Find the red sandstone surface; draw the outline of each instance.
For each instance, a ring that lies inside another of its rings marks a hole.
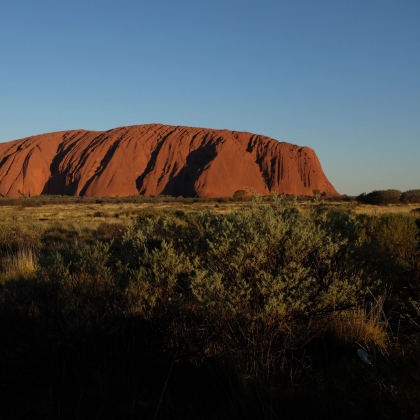
[[[39,135],[0,144],[0,194],[11,197],[51,194],[98,196],[156,195],[161,194],[177,196],[220,197],[232,196],[238,189],[254,189],[258,194],[287,193],[298,195],[312,195],[314,188],[328,195],[339,195],[324,174],[317,156],[312,149],[278,141],[264,136],[243,132],[150,124],[117,128],[103,132],[80,130],[65,131]]]

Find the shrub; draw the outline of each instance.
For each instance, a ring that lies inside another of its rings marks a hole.
[[[357,198],[357,201],[361,203],[368,204],[380,205],[393,204],[400,203],[401,191],[393,189],[386,190],[376,190],[368,194],[364,193],[360,194]]]
[[[266,374],[284,362],[286,352],[318,335],[320,323],[326,329],[328,322],[324,314],[338,313],[362,306],[368,294],[377,289],[379,279],[375,271],[370,272],[364,268],[374,251],[367,252],[358,235],[358,221],[348,213],[324,211],[321,204],[315,204],[310,212],[299,212],[296,204],[275,195],[268,204],[255,197],[249,208],[223,215],[206,212],[185,218],[182,224],[169,215],[144,221],[131,227],[124,236],[125,255],[131,268],[131,278],[128,292],[131,310],[148,317],[169,317],[176,335],[171,340],[172,346],[183,346],[187,342],[196,342],[195,332],[200,330],[201,339],[205,342],[206,354],[223,359],[234,358],[249,375]],[[185,328],[185,316],[193,323],[199,322],[200,326]],[[173,325],[182,321],[183,327]]]
[[[240,198],[247,197],[249,194],[247,190],[238,190],[234,192],[233,197],[236,198]]]
[[[20,224],[7,221],[0,223],[0,251],[10,251],[15,252],[21,249],[26,248],[39,249],[41,245],[40,239],[42,232],[42,226],[40,223],[32,224]]]
[[[376,265],[382,278],[387,281],[388,286],[387,305],[392,309],[389,315],[393,317],[395,323],[404,320],[410,324],[420,324],[420,318],[415,309],[416,303],[420,302],[420,225],[414,216],[400,214],[388,214],[379,216],[360,216],[364,230],[363,239],[370,247],[377,243],[380,248],[379,259],[371,259],[369,265],[373,270]]]
[[[412,189],[414,190],[410,190],[403,192],[400,198],[400,201],[407,204],[412,203],[420,203],[420,189]]]

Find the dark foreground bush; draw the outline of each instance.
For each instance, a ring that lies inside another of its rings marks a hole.
[[[107,237],[104,224],[97,232],[100,241],[77,245],[41,248],[37,271],[25,277],[3,277],[0,286],[0,332],[1,418],[18,419],[31,412],[41,418],[249,419],[282,418],[412,418],[419,410],[419,389],[407,385],[419,380],[418,339],[414,327],[419,321],[415,308],[419,263],[417,226],[414,219],[358,218],[346,212],[328,211],[318,203],[306,212],[300,212],[294,203],[274,196],[268,203],[256,197],[247,209],[222,216],[209,213],[144,213],[123,233],[114,229]],[[360,346],[368,349],[374,366],[364,365],[355,352]],[[410,319],[400,320],[397,312],[406,311],[411,298]]]

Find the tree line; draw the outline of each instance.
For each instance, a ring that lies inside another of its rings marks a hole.
[[[388,189],[386,190],[375,190],[369,193],[362,193],[357,197],[357,201],[364,204],[382,205],[391,204],[396,204],[400,203],[405,204],[411,204],[420,203],[420,189],[414,189],[403,192],[399,190],[393,189]]]

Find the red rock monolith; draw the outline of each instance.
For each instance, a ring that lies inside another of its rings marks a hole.
[[[255,190],[258,194],[285,193],[300,195],[312,195],[314,189],[329,195],[339,195],[324,174],[317,156],[312,149],[278,141],[264,136],[243,132],[151,124],[116,128],[105,132],[79,130],[65,131],[39,135],[0,144],[0,194],[11,197],[51,194],[98,196],[159,195],[211,197],[230,197],[238,190]]]

